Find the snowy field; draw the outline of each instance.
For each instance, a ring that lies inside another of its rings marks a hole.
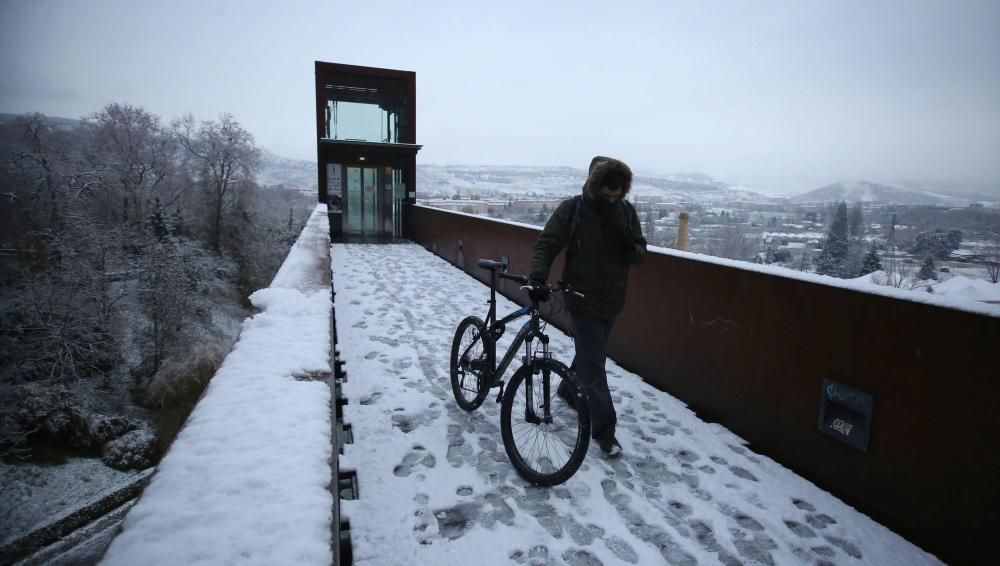
[[[619,416],[619,439],[626,452],[619,460],[606,460],[594,442],[580,471],[561,487],[537,489],[521,480],[507,459],[500,439],[498,406],[491,398],[472,415],[457,408],[449,385],[449,357],[454,328],[465,315],[485,316],[489,288],[414,244],[385,245],[339,244],[331,247],[339,348],[346,365],[344,420],[353,426],[354,443],[345,447],[340,470],[357,470],[359,499],[342,502],[342,516],[350,522],[354,562],[359,565],[548,564],[579,566],[623,564],[840,564],[905,565],[940,564],[935,558],[770,459],[750,452],[740,438],[720,426],[701,422],[684,404],[609,362],[609,379]],[[554,356],[568,363],[572,356],[572,340],[550,327]],[[508,313],[517,306],[498,296],[498,312]],[[500,346],[505,349],[514,332],[508,332]]]

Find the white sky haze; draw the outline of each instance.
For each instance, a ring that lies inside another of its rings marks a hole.
[[[0,112],[29,112],[77,118],[114,101],[138,105],[168,120],[189,112],[204,120],[228,111],[255,135],[260,146],[290,158],[315,159],[313,65],[315,60],[409,70],[417,74],[417,142],[424,145],[418,163],[585,166],[593,154],[617,155],[642,173],[696,171],[766,191],[801,192],[846,179],[940,181],[986,183],[1000,190],[1000,2],[930,0],[779,2],[636,2],[300,1],[40,1],[0,0]]]

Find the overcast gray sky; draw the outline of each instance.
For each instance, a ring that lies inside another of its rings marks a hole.
[[[419,163],[586,166],[593,153],[619,156],[640,172],[663,173],[697,171],[767,191],[802,192],[836,181],[858,179],[889,182],[901,179],[1000,183],[1000,2],[995,0],[801,1],[507,1],[234,1],[0,0],[0,112],[35,112],[77,118],[113,101],[138,105],[169,120],[189,111],[202,120],[231,112],[265,148],[290,158],[315,159],[314,60],[416,71],[417,78]]]

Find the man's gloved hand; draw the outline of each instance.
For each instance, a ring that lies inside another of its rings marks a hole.
[[[544,282],[533,279],[529,281],[529,285],[531,288],[528,293],[529,297],[532,302],[537,302],[539,303],[548,301],[552,292]]]

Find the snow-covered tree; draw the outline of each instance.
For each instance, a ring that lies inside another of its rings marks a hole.
[[[697,251],[718,257],[748,261],[752,260],[760,250],[762,238],[761,232],[750,230],[742,225],[728,224],[718,231],[714,238],[706,239],[697,246]]]
[[[982,252],[982,260],[985,267],[989,280],[993,283],[1000,281],[1000,238],[992,240],[991,245]],[[979,248],[983,249],[982,244]]]
[[[207,120],[197,124],[193,116],[189,115],[174,122],[173,126],[180,144],[193,160],[193,177],[205,202],[206,221],[210,245],[216,251],[221,250],[224,224],[227,215],[232,212],[240,194],[255,189],[255,173],[260,165],[260,150],[256,147],[253,136],[246,130],[229,114],[222,114],[218,121]]]
[[[940,259],[946,258],[955,250],[959,248],[962,240],[962,232],[959,230],[950,230],[946,231],[939,229],[933,232],[917,234],[912,249],[912,253],[917,256],[924,255],[932,255]]]
[[[917,274],[917,278],[921,280],[936,280],[937,278],[935,262],[933,256],[929,255],[925,257],[920,269]]]
[[[816,273],[823,275],[829,275],[842,278],[847,276],[845,265],[848,253],[848,228],[846,203],[842,202],[837,206],[834,218],[827,236],[823,243],[821,252],[816,264]]]
[[[159,198],[165,206],[174,205],[183,189],[169,182],[175,166],[174,146],[168,134],[161,125],[159,117],[137,107],[126,104],[113,103],[106,106],[99,112],[87,116],[80,122],[91,138],[85,150],[88,163],[93,167],[100,182],[100,189],[97,195],[106,213],[115,213],[115,219],[126,224],[140,225],[146,214],[146,206],[154,198]]]
[[[197,271],[198,262],[189,261],[191,246],[169,235],[153,232],[144,242],[141,253],[136,259],[136,269],[138,276],[138,295],[147,321],[146,334],[148,338],[146,350],[148,365],[148,373],[154,373],[160,368],[169,349],[177,343],[184,329],[185,321],[194,317],[195,311],[196,284],[201,275]]]
[[[874,242],[872,242],[867,253],[865,254],[860,271],[860,275],[867,275],[867,274],[882,270],[882,264],[878,254],[876,246]]]
[[[37,113],[0,124],[0,243],[19,252],[11,263],[5,263],[5,280],[0,292],[0,455],[24,454],[37,422],[16,418],[19,402],[38,396],[43,407],[58,400],[59,407],[97,406],[113,412],[141,398],[145,403],[193,403],[227,349],[230,329],[206,322],[206,315],[242,317],[240,299],[269,282],[308,216],[311,200],[292,189],[259,191],[253,178],[257,151],[249,134],[229,116],[197,126],[192,117],[184,123],[192,127],[168,132],[156,116],[130,105],[112,104],[72,126],[56,125]],[[181,141],[177,131],[191,134]]]
[[[0,288],[0,299],[4,304],[4,314],[0,320],[0,383],[15,383],[45,379],[57,382],[72,378],[83,379],[105,376],[116,358],[116,340],[114,330],[115,305],[121,295],[110,284],[107,270],[112,256],[120,253],[122,234],[118,229],[103,226],[96,218],[100,211],[97,195],[100,185],[96,172],[83,158],[82,150],[90,144],[84,132],[51,128],[43,115],[33,114],[21,118],[14,125],[18,132],[15,145],[8,150],[11,169],[5,172],[14,196],[15,224],[1,228],[0,237],[26,251],[7,286]]]

